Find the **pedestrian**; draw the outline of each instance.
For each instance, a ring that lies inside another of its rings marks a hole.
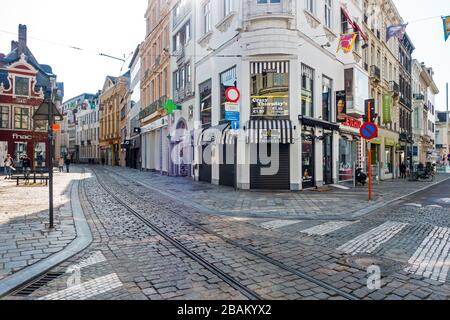
[[[14,161],[11,156],[9,153],[4,161],[5,175],[5,180],[13,178],[12,177],[12,171],[15,171],[14,165]]]
[[[59,160],[58,167],[59,167],[59,171],[61,174],[64,170],[64,159],[62,156]]]
[[[31,160],[26,153],[22,158],[22,164],[23,172],[25,179],[25,184],[28,184],[31,170]]]
[[[65,161],[65,162],[67,173],[70,173],[70,168],[71,160],[70,156],[68,156]]]
[[[400,169],[401,179],[406,179],[406,174],[407,168],[405,162],[402,162],[400,166]]]

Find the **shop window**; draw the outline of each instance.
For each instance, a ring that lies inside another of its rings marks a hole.
[[[199,85],[200,99],[200,108],[201,120],[203,127],[206,127],[211,126],[212,120],[212,81],[211,79]]]
[[[393,148],[391,147],[386,147],[385,154],[385,166],[384,164],[386,174],[391,174],[393,171],[393,161],[392,163]]]
[[[314,116],[314,70],[306,65],[302,65],[302,82],[301,80],[302,88],[302,92],[301,99],[302,115],[312,117]]]
[[[289,62],[256,62],[251,64],[251,116],[254,118],[261,118],[270,119],[282,117],[289,118]]]
[[[231,87],[236,87],[238,86],[237,79],[237,71],[236,66],[233,67],[223,72],[219,75],[220,81],[220,101],[221,111],[220,120],[223,121],[225,120],[225,106],[228,101],[226,99],[225,94],[227,89]]]
[[[356,160],[354,155],[356,149],[353,142],[345,139],[341,139],[339,143],[339,182],[346,181],[353,179],[353,165]]]

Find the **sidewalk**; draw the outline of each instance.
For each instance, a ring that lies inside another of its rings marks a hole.
[[[374,201],[369,203],[367,187],[359,187],[355,189],[345,190],[334,188],[325,192],[310,191],[298,192],[282,192],[278,193],[251,191],[236,191],[232,188],[191,181],[191,179],[162,176],[154,173],[142,172],[135,170],[119,168],[108,168],[115,172],[142,183],[171,197],[208,213],[242,217],[280,218],[287,219],[352,219],[366,214],[399,198],[426,188],[450,178],[450,175],[438,175],[434,182],[411,182],[404,180],[385,181],[378,185],[374,184]]]
[[[77,192],[78,181],[81,177],[81,169],[74,167],[72,173],[68,174],[55,173],[54,186],[54,207],[55,229],[50,232],[47,228],[49,222],[48,205],[48,187],[42,186],[23,186],[23,182],[17,187],[15,181],[0,180],[0,288],[7,287],[11,284],[21,284],[20,281],[28,281],[27,277],[38,276],[32,272],[28,271],[39,264],[39,268],[34,268],[36,272],[44,272],[49,259],[62,252],[67,250],[68,246],[77,238],[77,228],[74,216],[74,208],[78,208],[73,197],[73,192]],[[15,276],[22,273],[21,278]]]

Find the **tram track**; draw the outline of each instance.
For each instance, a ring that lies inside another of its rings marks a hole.
[[[243,251],[246,253],[301,279],[314,284],[319,287],[332,292],[338,296],[350,300],[359,300],[357,297],[323,281],[315,278],[307,273],[300,271],[285,264],[262,253],[241,244],[236,241],[222,235],[174,210],[167,208],[169,212],[180,218],[188,224],[196,229],[200,230],[221,240],[227,244]],[[155,231],[165,239],[184,252],[188,256],[200,263],[218,276],[223,280],[250,298],[260,300],[260,296],[212,264],[198,254],[187,248],[181,243],[141,214],[132,208],[119,197],[118,194],[109,189],[101,179],[97,169],[93,169],[94,174],[102,188],[118,202],[145,224]],[[115,172],[108,170],[107,172],[133,183],[138,184],[154,191],[143,183],[129,178]],[[149,199],[145,199],[133,193],[134,197],[138,198],[145,203]]]

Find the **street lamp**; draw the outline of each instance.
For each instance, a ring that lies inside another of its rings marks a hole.
[[[53,128],[54,120],[56,119],[60,121],[62,120],[62,116],[56,106],[54,102],[57,94],[57,90],[55,82],[56,78],[50,78],[51,82],[51,88],[46,88],[45,93],[45,97],[44,101],[40,106],[33,116],[33,121],[48,121],[48,143],[49,147],[48,156],[49,184],[49,229],[54,229],[54,219],[53,196]]]

